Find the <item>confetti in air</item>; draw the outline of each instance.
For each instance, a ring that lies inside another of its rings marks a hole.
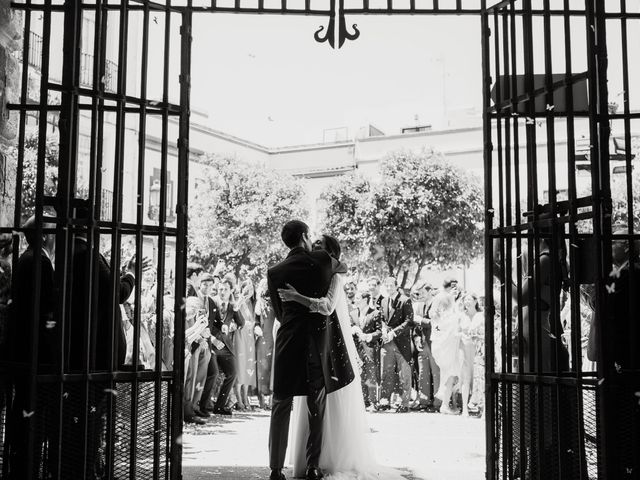
[[[117,396],[117,391],[113,389],[105,389],[104,392],[107,393],[111,393],[112,395]]]
[[[616,362],[614,365],[617,373],[621,373],[622,369],[621,365],[620,364]]]
[[[46,327],[47,329],[51,329],[55,328],[56,324],[56,322],[54,321],[47,321],[46,323]]]
[[[615,293],[615,283],[614,283],[610,285],[605,285],[606,288],[608,293],[610,294]]]
[[[29,418],[33,416],[35,412],[34,411],[28,412],[25,410],[23,410],[23,417],[25,418]]]

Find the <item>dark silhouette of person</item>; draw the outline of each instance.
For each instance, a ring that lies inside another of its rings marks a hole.
[[[52,259],[55,252],[55,233],[44,233],[38,246],[35,217],[30,217],[23,226],[28,248],[20,255],[13,271],[11,286],[12,298],[7,345],[9,353],[9,360],[13,362],[15,375],[13,381],[14,393],[9,430],[10,461],[10,478],[25,479],[29,477],[29,464],[32,468],[32,474],[37,474],[40,468],[48,475],[55,477],[55,462],[44,449],[54,452],[58,442],[55,418],[59,413],[54,399],[32,390],[32,361],[36,362],[35,374],[55,373],[60,360],[59,327],[54,318],[57,297]],[[34,328],[38,330],[37,358],[32,348]],[[34,438],[32,449],[29,453],[29,434]],[[40,465],[43,452],[48,460],[46,465]],[[40,272],[37,278],[36,263],[39,256]],[[56,225],[44,224],[43,229],[53,229]],[[37,388],[46,388],[42,383]],[[40,294],[36,297],[37,288]]]
[[[74,239],[71,252],[71,285],[68,323],[65,330],[66,372],[72,374],[115,371],[123,368],[126,354],[126,337],[123,329],[120,305],[126,301],[134,289],[135,278],[131,271],[135,268],[134,259],[125,263],[125,271],[115,273],[115,291],[112,291],[112,267],[99,250],[99,241],[89,244],[86,233],[77,233]],[[82,382],[65,385],[63,417],[63,438],[62,478],[83,478],[84,467],[90,479],[99,476],[100,465],[98,452],[104,427],[103,418],[107,404],[107,395],[114,395],[116,385],[108,380],[90,382],[87,397],[84,391]],[[83,206],[75,209],[77,219],[88,219],[89,209]],[[86,459],[81,455],[86,447]],[[86,435],[84,430],[85,422],[86,418]]]

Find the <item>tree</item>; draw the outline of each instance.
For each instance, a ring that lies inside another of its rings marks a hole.
[[[349,266],[354,267],[359,271],[367,274],[386,275],[386,265],[374,253],[375,241],[371,237],[366,223],[369,214],[370,198],[372,186],[369,180],[357,173],[343,176],[322,194],[320,198],[323,215],[320,223],[322,232],[330,234],[339,239],[344,258],[348,260]]]
[[[207,166],[204,180],[196,189],[190,202],[189,219],[189,233],[190,259],[209,267],[221,258],[234,267],[237,275],[243,265],[256,275],[264,273],[267,266],[281,259],[287,251],[280,238],[281,227],[287,220],[306,217],[306,210],[302,207],[304,194],[302,185],[292,177],[256,164],[252,164],[233,158],[224,158],[216,156],[206,156],[201,159]]]
[[[381,163],[381,181],[353,190],[355,179],[347,177],[323,196],[328,208],[323,222],[327,230],[338,232],[338,238],[348,245],[355,240],[354,247],[361,257],[368,255],[375,271],[379,268],[375,252],[385,266],[386,274],[399,278],[402,286],[406,286],[410,278],[415,284],[426,266],[448,267],[468,262],[480,253],[482,248],[482,193],[477,180],[461,170],[447,163],[443,156],[430,151],[418,153],[399,151],[388,155]],[[346,224],[352,229],[344,236],[340,231]],[[355,217],[343,218],[351,212]]]
[[[36,184],[37,176],[38,134],[30,134],[25,137],[24,148],[24,155],[22,173],[21,219],[22,224],[30,217],[35,214]],[[57,140],[48,139],[45,146],[45,168],[44,195],[49,196],[55,195],[57,190],[59,151],[59,146]],[[15,147],[9,150],[9,154],[12,158],[14,165],[17,165],[18,151]]]

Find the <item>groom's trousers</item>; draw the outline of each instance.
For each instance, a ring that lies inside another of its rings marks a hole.
[[[323,424],[326,402],[326,393],[320,357],[316,343],[309,337],[309,356],[307,366],[307,375],[309,390],[307,397],[307,401],[309,424],[309,436],[306,448],[307,467],[318,467],[321,449],[323,430]],[[275,469],[283,468],[287,449],[290,419],[293,397],[289,396],[280,397],[275,391],[272,406],[269,438],[270,468]]]

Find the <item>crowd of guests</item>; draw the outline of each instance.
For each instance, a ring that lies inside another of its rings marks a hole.
[[[185,422],[200,424],[212,414],[231,415],[234,409],[243,411],[254,408],[270,408],[271,392],[271,371],[274,343],[274,335],[277,328],[275,316],[268,299],[266,279],[257,285],[247,276],[239,278],[220,261],[213,272],[207,272],[200,264],[190,263],[187,268],[187,293],[186,297],[184,411]]]
[[[345,286],[351,315],[352,331],[361,360],[362,386],[366,406],[370,410],[394,410],[401,413],[412,410],[433,411],[449,414],[481,414],[483,405],[484,377],[484,320],[479,298],[474,294],[461,292],[455,279],[447,279],[440,289],[426,282],[418,282],[408,292],[399,287],[394,276],[381,280],[377,277],[371,277],[363,282],[350,281]]]
[[[455,279],[446,280],[441,289],[421,281],[408,290],[400,288],[393,276],[382,280],[376,277],[360,280],[353,276],[344,284],[351,318],[351,332],[342,332],[353,336],[359,356],[358,362],[365,405],[371,411],[394,410],[398,412],[417,410],[466,415],[482,413],[484,389],[484,323],[480,299],[474,294],[461,292]],[[203,424],[211,414],[230,415],[236,410],[270,409],[272,353],[279,323],[270,304],[265,279],[256,286],[248,276],[238,278],[222,261],[210,272],[194,262],[188,265],[185,344],[184,418],[187,423]],[[167,368],[173,357],[167,357]]]

